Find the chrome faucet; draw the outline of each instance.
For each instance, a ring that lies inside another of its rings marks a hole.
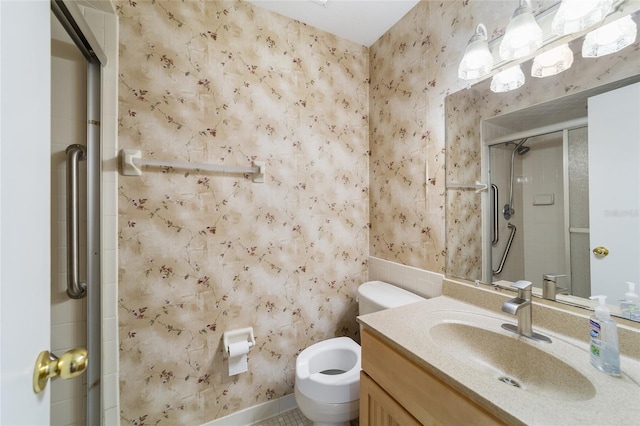
[[[545,299],[552,300],[556,300],[556,294],[568,294],[567,288],[557,287],[557,278],[565,277],[568,275],[560,274],[543,274],[542,297]]]
[[[502,311],[517,316],[517,327],[512,324],[502,324],[502,328],[526,337],[531,339],[543,341],[551,343],[549,338],[540,334],[533,332],[532,327],[532,310],[531,293],[532,283],[528,281],[520,280],[511,285],[518,290],[518,296],[505,302],[502,306]]]

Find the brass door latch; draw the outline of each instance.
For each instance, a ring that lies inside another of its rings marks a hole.
[[[35,393],[40,393],[45,389],[49,379],[55,377],[60,377],[63,379],[68,379],[73,378],[81,374],[86,370],[88,363],[88,354],[85,348],[76,348],[68,351],[60,357],[55,356],[48,351],[42,351],[37,358],[33,378],[33,386]]]

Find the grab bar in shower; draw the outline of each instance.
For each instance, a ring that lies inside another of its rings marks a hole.
[[[499,238],[499,220],[498,213],[499,209],[498,188],[496,184],[491,184],[491,192],[492,208],[491,212],[492,216],[491,215],[492,223],[492,245],[498,244]]]
[[[79,251],[79,181],[78,174],[79,162],[87,159],[85,146],[74,144],[67,147],[66,152],[67,163],[66,164],[66,179],[67,203],[66,208],[67,230],[67,294],[70,298],[79,299],[86,295],[86,283],[80,282],[79,275],[80,266]]]
[[[494,274],[497,275],[501,273],[503,269],[512,244],[514,238],[516,233],[516,228],[513,224],[509,223],[508,224],[508,228],[511,229],[511,232],[501,260],[498,269],[493,271]]]

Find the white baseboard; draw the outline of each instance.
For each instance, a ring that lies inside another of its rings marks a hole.
[[[294,394],[290,394],[280,398],[256,405],[229,415],[204,424],[203,426],[249,426],[293,409],[297,407]]]

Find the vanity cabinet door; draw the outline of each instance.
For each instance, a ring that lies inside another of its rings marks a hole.
[[[506,424],[484,408],[471,400],[463,394],[432,374],[382,339],[365,328],[362,332],[362,368],[367,379],[371,380],[399,407],[406,411],[408,415],[422,425],[468,425],[489,426]],[[367,405],[361,389],[361,416],[367,416],[371,411],[370,407],[364,410]],[[366,426],[387,423],[371,423],[363,422],[361,417],[361,425]],[[414,424],[400,422],[399,424]]]
[[[419,426],[422,424],[413,417],[370,378],[363,372],[361,372],[360,383],[360,413],[359,424],[362,426]],[[434,421],[433,426],[438,425]]]

